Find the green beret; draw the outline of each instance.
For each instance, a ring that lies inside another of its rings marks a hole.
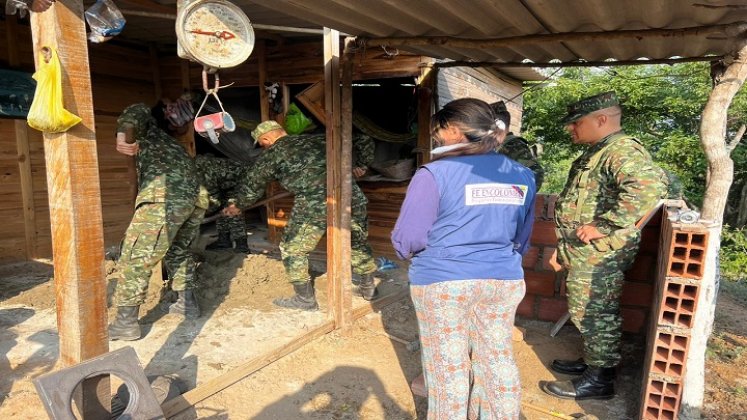
[[[259,123],[254,130],[252,130],[251,134],[254,139],[254,143],[256,144],[261,136],[271,131],[279,129],[283,129],[283,127],[277,122],[273,120],[270,120]]]
[[[593,112],[615,106],[619,106],[619,102],[615,93],[615,92],[610,91],[580,100],[567,106],[567,114],[561,121],[562,124],[567,125]]]

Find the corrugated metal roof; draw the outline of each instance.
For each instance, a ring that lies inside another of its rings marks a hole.
[[[616,60],[633,60],[641,58],[662,59],[677,57],[699,57],[724,54],[733,50],[737,34],[708,31],[708,26],[747,22],[747,6],[744,0],[435,0],[235,0],[255,24],[315,28],[329,27],[347,34],[368,38],[413,37],[449,37],[453,39],[492,40],[501,38],[540,35],[659,29],[702,28],[686,35],[624,37],[619,35],[609,39],[552,41],[545,41],[478,48],[457,47],[447,44],[408,46],[400,43],[396,48],[435,58],[484,62],[516,63],[521,62],[547,63],[557,59],[562,62]],[[163,42],[168,34],[175,43],[173,32],[154,27],[152,19],[133,17],[131,30],[138,33],[134,36],[150,41]],[[537,80],[538,74],[530,68],[502,68],[502,72],[521,80]],[[141,7],[142,1],[129,0]],[[173,4],[172,0],[162,2]]]

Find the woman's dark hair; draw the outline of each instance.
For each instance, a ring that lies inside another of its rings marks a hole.
[[[431,135],[437,142],[441,143],[440,129],[450,126],[454,126],[461,130],[469,142],[463,147],[435,156],[434,160],[446,156],[483,154],[496,149],[498,145],[505,135],[505,127],[499,128],[497,118],[489,104],[481,100],[473,98],[464,98],[449,102],[440,110],[434,114],[431,120]]]

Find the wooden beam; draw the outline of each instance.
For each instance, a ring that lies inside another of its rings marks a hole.
[[[728,24],[712,25],[670,29],[619,30],[614,31],[574,32],[551,34],[544,34],[526,35],[501,38],[480,39],[476,38],[462,38],[447,36],[430,37],[426,36],[402,37],[363,38],[360,42],[368,48],[384,46],[440,46],[454,48],[481,49],[498,48],[506,48],[527,45],[537,45],[550,43],[573,42],[590,42],[602,40],[634,39],[639,40],[643,38],[682,38],[690,36],[722,35],[726,38],[731,38],[747,31],[747,22],[736,22]]]
[[[230,386],[282,358],[298,350],[312,341],[327,334],[335,329],[335,320],[328,320],[319,326],[296,337],[287,344],[248,361],[236,368],[224,374],[210,380],[194,389],[163,403],[161,407],[166,418],[170,418],[185,410],[199,402]],[[385,307],[409,295],[409,288],[392,294],[384,296],[372,302],[367,302],[353,311],[355,321],[375,311],[380,311]]]
[[[324,71],[325,79],[324,92],[326,128],[327,168],[327,266],[329,306],[329,315],[335,322],[336,328],[348,329],[352,323],[352,300],[350,250],[350,229],[351,179],[344,176],[351,176],[351,168],[350,153],[345,153],[341,131],[341,101],[339,85],[340,65],[340,39],[339,32],[325,27],[324,38]],[[347,160],[347,172],[345,172],[346,165],[342,160]]]
[[[256,44],[256,52],[258,63],[258,83],[260,106],[260,118],[261,122],[266,121],[270,119],[270,108],[268,100],[269,96],[267,91],[265,88],[265,84],[267,81],[266,56],[266,50],[265,41],[259,40]]]
[[[36,229],[33,181],[31,163],[30,152],[28,140],[28,124],[22,119],[16,119],[14,123],[21,188],[24,224],[25,240],[25,252],[27,261],[33,259],[36,255]],[[6,33],[8,48],[8,60],[11,67],[21,67],[18,49],[17,17],[9,14],[6,18]]]
[[[478,67],[501,68],[544,68],[567,67],[607,67],[637,65],[645,65],[666,64],[671,65],[692,62],[714,61],[722,59],[724,56],[702,56],[698,57],[693,57],[662,59],[630,60],[602,61],[582,61],[560,62],[489,62],[454,61],[435,63],[434,67],[442,68],[459,67]]]
[[[430,162],[431,139],[430,124],[431,117],[434,111],[434,89],[436,85],[436,79],[438,71],[432,67],[431,63],[425,63],[421,68],[421,74],[417,81],[417,86],[418,114],[417,119],[418,127],[417,148],[418,152],[417,157],[417,165],[419,166]]]
[[[72,112],[82,118],[81,122],[66,132],[55,134],[43,133],[50,213],[60,358],[61,364],[66,367],[108,352],[106,284],[104,269],[104,246],[95,126],[85,23],[83,17],[84,8],[82,0],[59,0],[45,12],[31,14],[31,26],[35,63],[40,63],[42,47],[47,46],[57,51],[62,68],[61,79],[64,105]],[[79,407],[84,418],[103,418],[108,415],[111,393],[108,376],[84,380]]]

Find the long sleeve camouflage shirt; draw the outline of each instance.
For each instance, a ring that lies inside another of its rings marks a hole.
[[[667,190],[666,177],[661,169],[654,164],[649,154],[637,139],[618,132],[607,137],[589,148],[578,158],[572,164],[566,185],[558,200],[555,210],[556,227],[574,229],[581,225],[595,222],[600,232],[607,234],[615,230],[633,227],[637,221],[656,205],[657,201],[666,195]]]
[[[125,126],[130,125],[134,128],[133,133],[139,149],[136,159],[139,190],[135,204],[179,201],[195,201],[199,193],[199,182],[195,176],[196,168],[193,160],[182,146],[172,137],[158,127],[156,121],[151,114],[150,108],[143,103],[128,106],[122,113],[117,121],[117,128],[120,132],[125,131]]]
[[[247,164],[230,159],[216,157],[208,155],[196,155],[195,160],[198,176],[202,184],[208,191],[210,203],[210,210],[218,209],[232,202],[235,195],[235,191],[243,177],[245,172],[248,168]]]
[[[534,174],[535,178],[536,190],[539,191],[543,182],[544,176],[544,169],[532,152],[526,139],[509,132],[503,142],[499,147],[497,151],[514,160],[531,170]]]
[[[238,189],[236,202],[239,208],[246,208],[258,200],[265,194],[266,186],[269,182],[276,180],[287,190],[295,195],[295,203],[308,203],[325,205],[326,199],[326,139],[324,134],[301,134],[284,136],[263,152],[253,166],[246,171]],[[353,139],[353,146],[356,157],[353,166],[367,166],[373,159],[374,143],[368,136],[359,136]]]

